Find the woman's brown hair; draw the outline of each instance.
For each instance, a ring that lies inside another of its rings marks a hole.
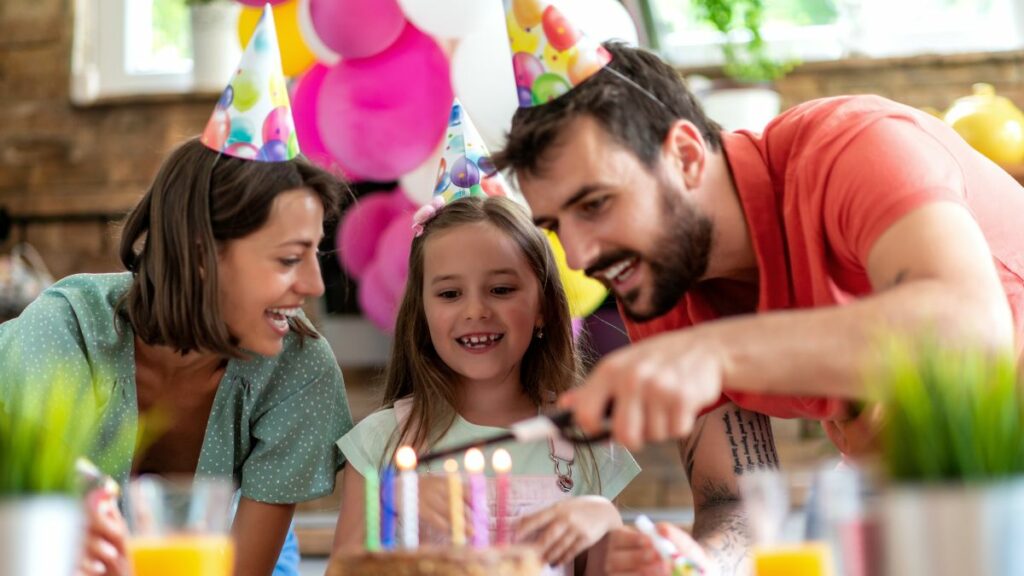
[[[534,225],[525,209],[511,200],[501,197],[468,197],[451,202],[426,223],[422,234],[413,240],[409,261],[408,281],[396,321],[395,338],[385,376],[384,407],[391,407],[399,399],[409,397],[413,400],[409,416],[396,432],[382,458],[387,459],[399,443],[410,445],[421,451],[434,444],[446,434],[454,422],[458,407],[456,386],[459,378],[437,353],[432,343],[424,309],[424,249],[434,234],[464,225],[487,222],[508,236],[519,246],[539,284],[540,294],[539,301],[544,330],[544,339],[533,338],[523,357],[520,368],[520,381],[524,391],[538,407],[576,385],[580,378],[580,360],[574,340],[568,303],[548,241],[542,232]]]
[[[126,319],[138,337],[147,344],[168,346],[182,353],[200,350],[237,358],[247,357],[235,335],[231,334],[220,313],[217,262],[218,249],[226,243],[246,236],[258,230],[268,221],[275,198],[281,193],[303,188],[315,194],[323,205],[325,220],[336,218],[344,184],[329,173],[313,165],[301,156],[286,162],[255,162],[227,156],[210,149],[194,138],[175,149],[161,167],[152,185],[125,221],[120,246],[120,260],[133,275],[132,286],[118,303],[119,316]],[[302,320],[291,321],[293,331],[301,337],[318,337],[317,333]]]

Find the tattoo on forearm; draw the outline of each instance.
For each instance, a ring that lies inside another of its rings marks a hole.
[[[708,418],[701,418],[697,420],[696,428],[683,446],[682,459],[687,478],[692,479],[697,447],[700,445],[700,440],[704,432]]]
[[[726,486],[706,480],[699,489],[702,503],[693,531],[694,537],[718,566],[720,575],[727,576],[745,573],[743,566],[748,554],[749,544],[749,533],[745,515],[737,498]]]
[[[746,471],[751,471],[761,468],[778,468],[778,458],[768,417],[762,414],[736,410],[723,413],[722,418],[733,461],[733,470],[736,475],[741,475]]]

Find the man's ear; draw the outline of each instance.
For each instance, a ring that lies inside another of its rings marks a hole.
[[[698,187],[702,180],[706,158],[706,144],[698,128],[690,121],[680,119],[673,123],[668,132],[663,143],[662,150],[663,157],[669,160],[670,164],[677,172],[689,190]]]

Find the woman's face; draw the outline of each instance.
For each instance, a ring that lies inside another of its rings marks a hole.
[[[263,227],[245,237],[228,242],[221,248],[218,260],[219,302],[224,320],[242,348],[264,356],[276,355],[282,350],[284,336],[289,332],[288,317],[296,315],[307,298],[317,298],[323,294],[324,288],[319,265],[317,248],[323,236],[323,206],[315,194],[304,188],[280,193],[273,202],[269,218]]]

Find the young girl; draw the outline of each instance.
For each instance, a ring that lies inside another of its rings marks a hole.
[[[578,381],[578,366],[567,303],[547,241],[520,206],[507,199],[470,197],[451,202],[422,224],[422,231],[412,243],[409,279],[396,323],[396,337],[386,377],[384,409],[364,419],[337,443],[351,465],[344,471],[342,507],[335,539],[336,549],[362,542],[364,471],[389,465],[397,445],[410,445],[421,451],[494,435],[515,422],[535,416]],[[545,562],[559,567],[582,554],[588,574],[603,571],[603,538],[622,522],[612,500],[640,470],[626,449],[603,446],[575,450],[547,442],[507,445],[513,461],[510,514],[517,541],[535,542]],[[447,493],[427,483],[421,488],[421,518],[424,524],[445,525]],[[430,472],[439,472],[443,462],[430,465]]]

